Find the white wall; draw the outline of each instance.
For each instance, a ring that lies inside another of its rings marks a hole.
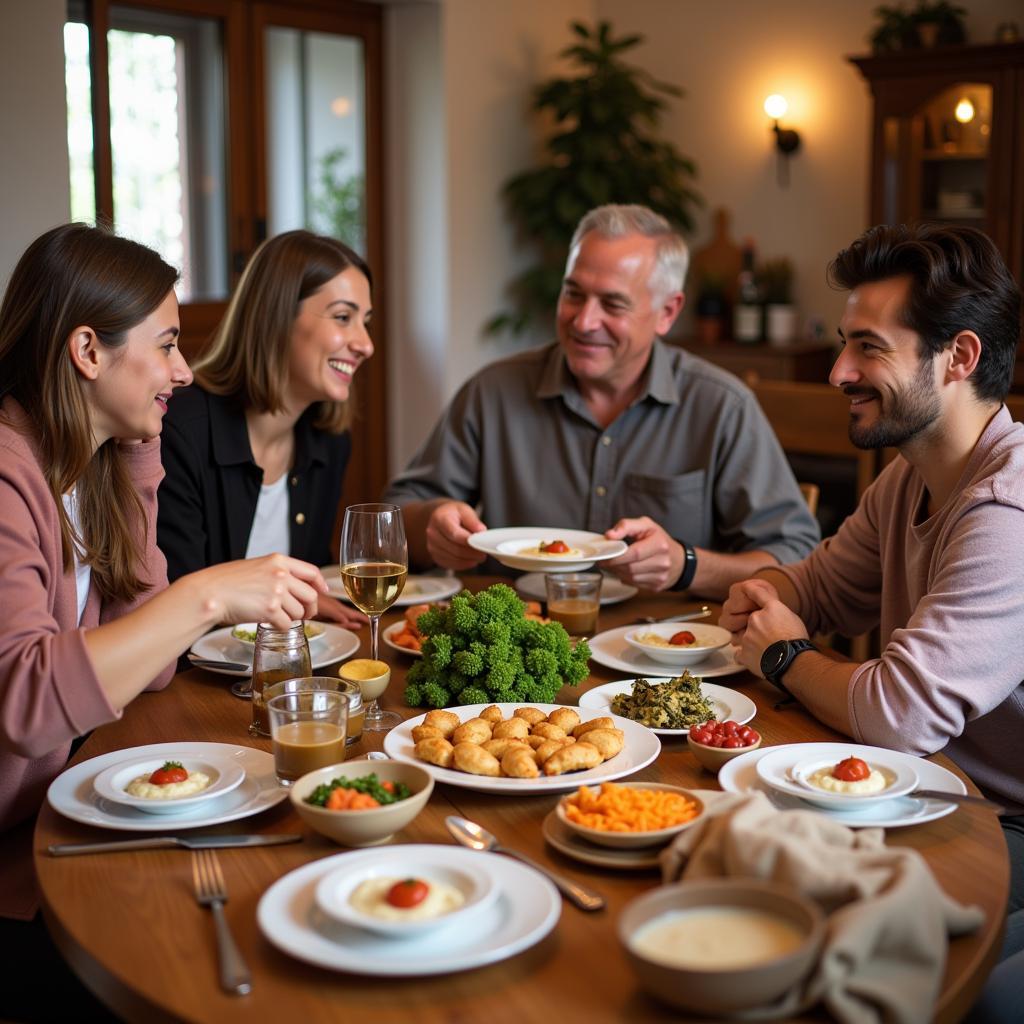
[[[30,3],[0,0],[0,131],[0,223],[0,287],[4,287],[16,261],[30,242],[45,230],[70,219],[69,178],[66,126],[67,120],[64,85],[63,28],[66,10],[66,0],[34,0]]]

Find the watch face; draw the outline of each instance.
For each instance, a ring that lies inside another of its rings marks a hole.
[[[761,661],[762,674],[769,678],[777,672],[784,664],[788,655],[789,645],[788,641],[779,641],[770,645],[763,653]]]

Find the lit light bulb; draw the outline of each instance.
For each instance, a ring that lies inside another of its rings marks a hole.
[[[349,114],[352,108],[351,100],[344,96],[340,96],[331,101],[330,108],[333,114],[337,117],[343,117]]]
[[[972,102],[968,98],[964,97],[957,102],[954,113],[957,121],[964,124],[968,123],[974,119],[975,115],[975,108]]]
[[[786,113],[788,109],[788,104],[784,96],[780,94],[772,94],[767,97],[764,102],[764,110],[767,115],[775,120],[781,119]]]

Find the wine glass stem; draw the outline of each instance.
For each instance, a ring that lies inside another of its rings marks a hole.
[[[378,658],[378,635],[380,615],[374,615],[369,615],[370,623],[370,633],[371,643],[370,647],[371,655],[371,659],[376,661]]]

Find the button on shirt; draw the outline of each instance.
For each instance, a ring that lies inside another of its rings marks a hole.
[[[655,341],[638,398],[607,427],[594,421],[556,343],[524,352],[485,367],[462,387],[410,465],[389,487],[384,499],[398,504],[447,496],[479,507],[486,526],[565,526],[603,533],[622,517],[650,516],[671,535],[695,546],[730,552],[763,549],[787,563],[806,556],[820,536],[772,430],[752,393],[735,377],[678,348]]]

